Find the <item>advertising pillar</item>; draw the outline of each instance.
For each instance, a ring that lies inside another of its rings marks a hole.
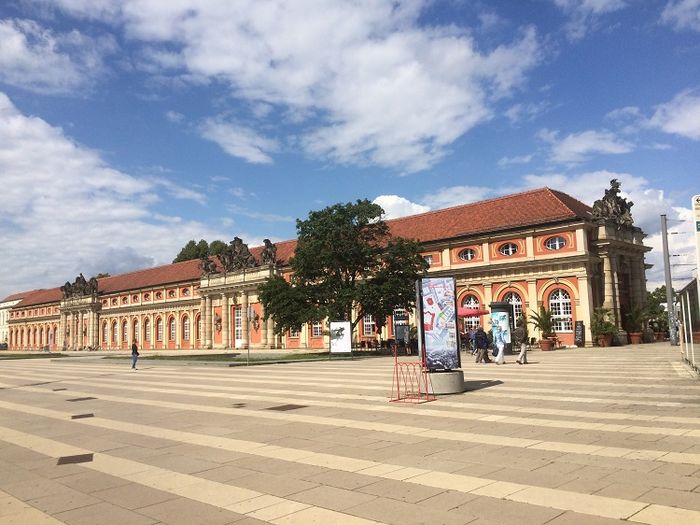
[[[512,355],[512,344],[511,335],[513,328],[513,322],[512,305],[507,302],[493,302],[490,304],[491,314],[491,328],[494,347],[498,348],[500,344],[505,346],[504,355]]]

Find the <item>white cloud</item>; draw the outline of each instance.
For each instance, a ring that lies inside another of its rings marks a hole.
[[[158,183],[149,178],[138,178],[113,169],[104,162],[96,152],[72,141],[63,131],[38,118],[25,116],[17,109],[6,95],[0,92],[0,185],[3,189],[3,218],[0,222],[0,244],[11,248],[12,257],[5,257],[0,275],[0,296],[37,287],[53,287],[83,271],[86,275],[100,271],[113,273],[150,265],[168,263],[189,238],[215,238],[224,236],[221,231],[213,230],[202,224],[175,217],[158,215],[153,206]]]
[[[414,203],[403,197],[395,195],[379,195],[373,201],[373,203],[380,205],[385,212],[384,217],[386,219],[392,219],[405,216],[417,214],[429,211],[430,207],[415,203]]]
[[[185,119],[184,115],[176,111],[168,110],[165,115],[167,120],[173,123],[180,123]]]
[[[700,31],[700,0],[672,0],[667,3],[661,15],[661,22],[665,24],[670,25],[677,31],[686,30]]]
[[[69,93],[89,87],[104,69],[103,56],[113,51],[116,45],[110,37],[95,39],[86,36],[76,31],[58,34],[44,28],[34,21],[6,19],[0,21],[0,81],[13,86],[41,93]]]
[[[439,209],[478,201],[489,197],[497,193],[499,188],[495,185],[491,187],[470,186],[465,185],[461,186],[444,187],[425,195],[421,202],[429,206],[433,209]],[[510,194],[510,191],[505,192]]]
[[[419,20],[425,1],[399,2],[368,0],[327,2],[320,0],[273,1],[173,1],[125,0],[118,15],[106,11],[105,20],[123,26],[126,37],[149,48],[166,47],[167,53],[161,75],[179,75],[171,67],[181,65],[185,72],[180,78],[214,81],[230,88],[232,99],[246,102],[257,119],[270,119],[281,113],[297,119],[303,131],[293,133],[308,155],[346,164],[362,165],[371,164],[406,171],[425,170],[449,153],[449,144],[492,115],[494,101],[510,94],[524,82],[526,74],[540,61],[541,51],[534,28],[524,28],[513,41],[483,52],[471,36],[453,26],[420,27]],[[252,162],[272,162],[270,142],[260,143],[261,131],[248,122],[249,130],[227,142],[226,151]],[[79,16],[81,2],[62,0],[69,13]],[[171,54],[178,53],[180,60],[172,59]],[[157,68],[159,60],[150,60]]]
[[[590,31],[598,26],[602,15],[620,10],[626,7],[626,0],[553,0],[555,4],[569,16],[569,20],[565,27],[568,38],[573,41],[581,39]]]
[[[233,213],[239,215],[265,222],[273,222],[294,223],[295,221],[294,217],[262,212],[252,211],[244,207],[236,205],[231,205],[226,208]]]
[[[581,163],[594,154],[618,154],[627,153],[633,150],[633,144],[619,139],[613,132],[589,130],[578,133],[571,133],[559,141],[557,132],[542,130],[539,134],[540,138],[551,144],[550,160],[556,163],[571,164]]]
[[[667,133],[680,135],[695,140],[700,140],[700,92],[687,90],[678,94],[670,101],[664,104],[657,106],[656,111],[649,121],[649,126],[658,128]]]
[[[510,165],[519,164],[528,164],[532,159],[534,155],[530,154],[528,155],[517,156],[511,157],[502,157],[497,163],[499,167],[505,167]]]
[[[512,123],[518,123],[524,121],[531,121],[541,114],[548,110],[549,106],[547,102],[540,102],[538,103],[530,103],[526,104],[520,103],[514,104],[505,111],[504,114]]]
[[[269,154],[278,150],[278,145],[276,141],[259,135],[256,131],[246,126],[228,123],[221,120],[211,118],[204,120],[199,129],[203,137],[216,143],[229,155],[240,158],[252,163],[261,164],[270,164],[274,161]]]

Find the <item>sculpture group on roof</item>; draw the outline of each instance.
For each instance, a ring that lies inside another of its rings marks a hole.
[[[97,294],[98,288],[98,284],[97,280],[94,276],[87,281],[81,272],[71,284],[68,280],[63,286],[59,287],[63,294],[64,299],[75,297],[82,297]]]
[[[631,212],[631,208],[634,203],[620,196],[620,184],[615,178],[610,181],[611,187],[606,190],[603,198],[595,201],[592,208],[592,217],[594,220],[611,221],[615,223],[618,229],[625,227],[632,227],[633,223]]]
[[[220,273],[220,271],[227,273],[257,267],[258,262],[250,251],[247,245],[239,237],[235,237],[218,256],[220,263],[220,269],[212,258],[205,256],[201,258],[200,266],[203,275],[208,275]],[[276,246],[268,239],[264,239],[264,247],[261,253],[262,264],[269,265],[276,265]]]

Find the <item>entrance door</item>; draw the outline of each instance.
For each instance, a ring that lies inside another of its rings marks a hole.
[[[241,307],[237,305],[238,306],[234,306],[234,348],[243,348],[242,329],[242,311]]]

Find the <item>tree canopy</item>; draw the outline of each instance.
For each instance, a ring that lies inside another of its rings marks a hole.
[[[310,213],[307,220],[297,220],[298,239],[294,256],[290,259],[291,275],[286,279],[281,276],[272,276],[259,289],[259,296],[267,316],[272,316],[276,322],[276,331],[280,333],[288,329],[299,328],[303,323],[325,319],[351,321],[353,329],[366,314],[371,314],[379,327],[395,308],[413,308],[415,301],[415,282],[427,269],[428,265],[420,253],[420,246],[417,241],[401,238],[391,237],[388,226],[381,218],[383,209],[367,200],[359,200],[354,203],[338,204]]]
[[[226,243],[220,240],[215,240],[210,243],[203,239],[199,240],[201,241],[190,240],[180,251],[177,256],[173,261],[173,263],[202,258],[208,256],[219,255],[223,249],[227,246]]]

